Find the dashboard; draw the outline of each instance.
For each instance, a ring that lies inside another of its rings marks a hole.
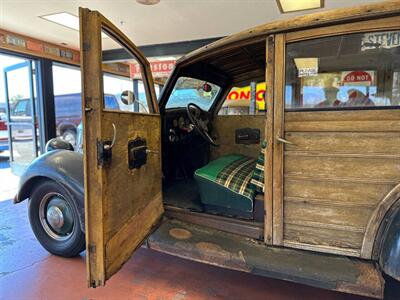
[[[166,116],[164,125],[166,135],[169,143],[182,143],[186,141],[189,137],[194,129],[194,127],[191,123],[187,115],[186,111],[174,111],[176,112],[171,112]]]

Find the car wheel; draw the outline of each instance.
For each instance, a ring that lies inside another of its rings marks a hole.
[[[68,142],[74,146],[76,145],[76,133],[74,131],[70,130],[66,130],[62,135],[63,140],[67,141]]]
[[[46,250],[53,254],[65,257],[72,257],[77,255],[85,249],[85,236],[81,229],[78,213],[73,201],[63,187],[53,181],[47,180],[39,183],[35,188],[30,198],[29,205],[29,218],[32,229],[37,239]]]

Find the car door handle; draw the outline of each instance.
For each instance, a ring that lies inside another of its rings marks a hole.
[[[276,140],[280,142],[280,143],[292,145],[296,145],[294,143],[283,138],[278,135],[276,136]]]
[[[157,154],[160,152],[156,150],[154,150],[146,149],[146,153],[149,154]]]

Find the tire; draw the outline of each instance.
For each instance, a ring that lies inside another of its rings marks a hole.
[[[29,219],[31,227],[36,237],[42,246],[49,252],[55,255],[66,257],[73,257],[79,255],[85,248],[85,236],[81,229],[79,217],[78,213],[73,201],[63,187],[51,180],[46,180],[40,182],[35,188],[31,195],[29,203]]]
[[[62,135],[62,139],[68,142],[74,146],[75,148],[77,140],[77,136],[76,132],[70,129],[64,131]]]

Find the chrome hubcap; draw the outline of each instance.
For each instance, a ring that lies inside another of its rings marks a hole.
[[[43,228],[48,235],[54,239],[62,241],[68,239],[72,233],[74,228],[74,222],[73,213],[72,209],[68,203],[62,195],[57,193],[47,193],[42,199],[39,206],[39,215],[41,224]]]
[[[64,217],[62,212],[60,208],[56,206],[51,206],[47,208],[47,213],[46,217],[49,224],[52,228],[54,228],[61,229],[64,224]]]

